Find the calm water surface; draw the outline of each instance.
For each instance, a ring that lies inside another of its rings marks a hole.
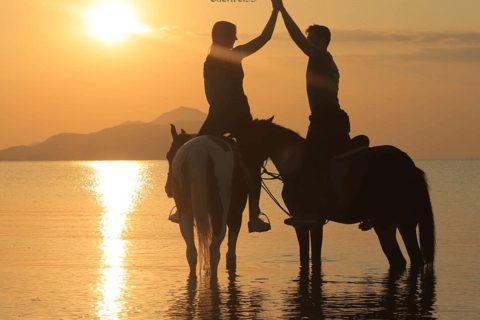
[[[271,220],[273,230],[262,234],[249,234],[245,227],[240,234],[237,253],[238,260],[236,274],[228,274],[225,269],[226,240],[223,245],[218,281],[212,284],[204,278],[196,280],[188,279],[188,266],[185,256],[185,246],[177,225],[166,220],[174,202],[163,193],[167,170],[166,161],[124,162],[0,162],[0,319],[276,319],[397,319],[414,318],[437,319],[478,319],[480,312],[478,289],[480,282],[479,236],[480,232],[480,160],[417,160],[417,165],[425,171],[429,178],[437,228],[437,258],[434,273],[422,273],[408,270],[399,274],[389,274],[387,263],[374,232],[360,232],[355,225],[328,224],[325,228],[322,273],[310,274],[308,270],[299,270],[298,249],[293,229],[282,224],[285,216],[269,198],[263,197],[261,205]],[[272,192],[280,198],[281,183],[269,182]]]

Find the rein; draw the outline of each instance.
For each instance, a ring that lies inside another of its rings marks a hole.
[[[278,207],[290,217],[294,217],[286,210],[282,206],[272,193],[268,188],[264,181],[265,180],[280,180],[283,184],[283,179],[279,173],[275,173],[269,172],[266,168],[267,163],[268,161],[268,157],[267,159],[262,166],[263,171],[261,173],[262,177],[265,174],[271,177],[269,178],[262,178],[262,187]],[[329,221],[330,220],[326,220],[324,224],[325,226]]]
[[[270,197],[277,206],[290,217],[292,217],[292,215],[285,209],[283,207],[268,188],[264,180],[280,180],[283,184],[283,179],[280,175],[279,173],[274,173],[270,172],[266,169],[266,165],[268,161],[268,157],[267,159],[262,166],[263,171],[261,173],[262,177],[265,174],[271,177],[267,178],[262,178],[262,187],[265,191]]]

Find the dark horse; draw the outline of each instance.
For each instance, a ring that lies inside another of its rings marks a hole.
[[[383,251],[388,259],[391,269],[404,269],[407,263],[399,247],[396,237],[396,231],[399,230],[405,244],[412,266],[420,266],[426,264],[428,268],[433,266],[435,251],[435,233],[434,218],[425,173],[415,165],[411,158],[405,153],[393,146],[377,146],[361,150],[345,160],[330,164],[330,174],[333,165],[340,172],[341,180],[333,201],[334,205],[329,207],[328,220],[345,224],[357,223],[369,219],[379,239]],[[273,123],[273,117],[267,120],[254,120],[253,132],[258,138],[257,148],[253,152],[263,159],[271,159],[281,176],[284,183],[282,194],[285,203],[290,212],[295,212],[298,197],[293,196],[296,191],[296,182],[304,153],[305,139],[293,131]],[[309,265],[309,242],[312,247],[312,264],[320,266],[324,220],[319,227],[309,229],[304,227],[295,228],[300,248],[300,260],[302,265]],[[420,247],[417,238],[417,224],[419,228]]]

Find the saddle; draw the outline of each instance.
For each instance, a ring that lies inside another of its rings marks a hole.
[[[333,189],[335,194],[341,198],[343,198],[343,182],[349,166],[353,157],[359,153],[369,148],[369,146],[364,146],[353,149],[347,152],[334,157],[329,161],[328,166],[328,173],[325,177],[325,183],[331,186],[331,189]]]
[[[336,156],[329,160],[322,183],[322,192],[332,195],[336,199],[332,201],[328,201],[329,205],[325,208],[328,212],[329,219],[332,220],[344,223],[355,223],[359,221],[353,220],[348,216],[348,212],[344,212],[344,198],[345,200],[344,183],[345,178],[352,160],[355,156],[364,151],[369,149],[368,140],[364,140],[365,136],[361,136],[362,142],[361,144],[357,144],[355,148]]]
[[[255,185],[254,180],[250,171],[245,163],[243,159],[242,153],[237,142],[230,136],[220,136],[209,135],[213,140],[218,139],[225,142],[229,145],[231,149],[234,154],[235,160],[235,165],[240,167],[243,178],[250,193],[255,192]]]

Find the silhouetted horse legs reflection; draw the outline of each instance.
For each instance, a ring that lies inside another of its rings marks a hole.
[[[186,290],[184,295],[172,303],[170,309],[166,312],[169,319],[222,319],[220,309],[221,303],[219,285],[216,278],[211,278],[207,281],[198,281],[196,275],[190,275],[187,281]]]
[[[293,281],[297,282],[297,289],[293,291],[293,296],[286,301],[287,305],[291,306],[284,310],[284,318],[289,319],[324,319],[323,307],[324,301],[323,296],[322,275],[320,271],[316,271],[311,274],[308,266],[306,267],[301,267],[298,278]]]
[[[384,277],[377,278],[369,276],[354,282],[348,280],[344,281],[325,281],[325,277],[319,270],[310,274],[308,268],[301,267],[298,278],[293,281],[297,283],[293,288],[286,292],[284,313],[283,318],[290,319],[337,319],[341,318],[358,319],[437,319],[433,316],[435,297],[435,277],[433,269],[412,268],[408,271],[393,271],[386,273]],[[379,287],[380,291],[374,287]]]
[[[190,275],[187,280],[187,284],[185,288],[185,294],[178,298],[173,301],[166,312],[169,319],[192,319],[196,318],[197,310],[197,305],[196,301],[197,293],[197,287],[198,283],[196,275]]]
[[[194,275],[190,275],[187,281],[187,301],[186,310],[189,317],[190,319],[194,314],[195,316],[195,306],[194,302],[196,297],[197,283],[197,277]]]
[[[255,292],[244,291],[238,284],[238,277],[234,271],[228,271],[228,283],[226,289],[222,290],[216,277],[202,277],[200,281],[194,274],[188,278],[184,293],[172,302],[165,318],[172,319],[238,319],[255,318],[255,315],[261,311],[261,296],[256,289]]]
[[[233,271],[229,271],[229,275],[228,280],[229,280],[228,287],[228,302],[227,300],[228,314],[230,319],[237,319],[237,317],[240,312],[239,294],[240,292],[237,287],[237,276],[235,272]]]
[[[435,300],[435,277],[433,269],[427,269],[423,270],[413,266],[409,271],[401,272],[390,271],[383,281],[384,289],[380,303],[381,308],[366,315],[368,318],[379,319],[389,319],[401,317],[414,319],[418,318],[427,319],[436,319],[432,315],[433,307]]]

